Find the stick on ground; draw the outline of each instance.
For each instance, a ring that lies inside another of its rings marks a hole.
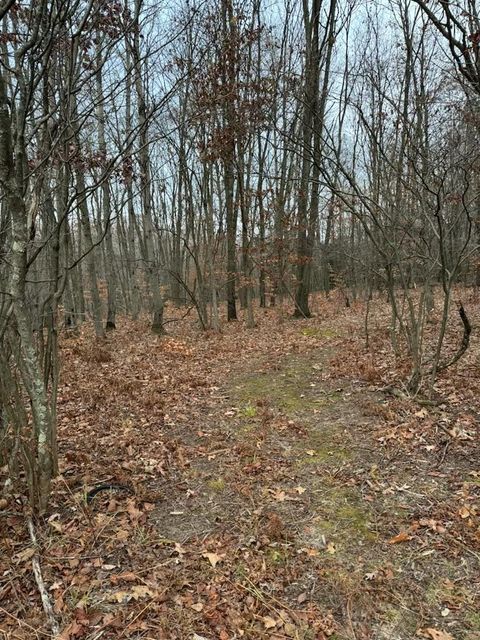
[[[57,621],[55,617],[51,601],[49,596],[43,579],[38,551],[38,544],[32,519],[28,516],[27,520],[27,524],[31,540],[35,550],[35,553],[32,559],[32,567],[35,578],[41,597],[43,608],[45,613],[54,638],[59,635],[60,629]]]

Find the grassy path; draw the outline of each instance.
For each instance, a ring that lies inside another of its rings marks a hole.
[[[478,503],[480,490],[475,419],[460,404],[432,409],[379,393],[386,359],[366,353],[359,339],[362,315],[334,309],[310,321],[276,323],[274,312],[267,312],[254,331],[230,325],[221,335],[197,335],[190,328],[159,340],[140,325],[127,324],[99,345],[87,333],[63,342],[64,371],[59,406],[59,427],[62,473],[54,488],[51,517],[38,528],[44,573],[63,632],[61,640],[87,639],[224,640],[244,639],[349,640],[480,640]],[[29,544],[21,517],[5,519],[5,539],[10,552],[1,562],[7,618],[0,628],[7,639],[32,638],[32,628],[48,634],[29,569]],[[84,496],[90,487],[111,480],[129,485],[134,495],[102,492],[87,507]]]

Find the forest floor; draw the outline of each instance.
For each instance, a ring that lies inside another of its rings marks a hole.
[[[169,325],[169,336],[157,337],[149,333],[147,322],[124,322],[100,344],[85,328],[80,335],[62,336],[62,381],[58,408],[61,476],[56,479],[48,518],[37,526],[43,576],[62,630],[59,639],[186,639],[409,640],[480,640],[480,346],[476,329],[467,356],[438,380],[438,402],[433,406],[387,391],[404,380],[406,363],[394,359],[388,341],[388,314],[382,303],[374,303],[369,322],[369,349],[365,347],[364,304],[345,309],[339,297],[316,300],[313,319],[294,321],[284,309],[257,310],[257,327],[249,330],[240,322],[225,326],[222,334],[200,333],[190,318]],[[8,551],[0,557],[0,637],[20,639],[51,637],[32,573],[32,549],[22,514],[11,504],[0,522],[3,549]],[[130,488],[99,492],[87,505],[87,492],[98,484],[111,482]],[[454,319],[450,342],[453,349],[460,336]],[[479,307],[477,302],[464,300],[468,312]]]

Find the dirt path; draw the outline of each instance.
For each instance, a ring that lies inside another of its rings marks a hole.
[[[281,616],[266,616],[273,629],[268,631],[260,625],[246,633],[246,637],[322,637],[322,633],[334,638],[366,638],[406,640],[414,637],[419,629],[433,629],[425,637],[439,629],[452,629],[454,638],[477,638],[479,626],[474,602],[478,596],[478,556],[462,553],[461,544],[451,551],[442,539],[445,529],[440,520],[430,517],[448,489],[444,475],[427,459],[412,461],[377,441],[378,414],[387,409],[385,398],[368,390],[365,383],[336,378],[329,362],[336,352],[328,345],[297,355],[284,356],[274,360],[260,353],[256,361],[231,372],[229,383],[218,388],[218,401],[195,445],[189,436],[184,442],[201,453],[193,458],[185,478],[192,491],[188,499],[171,500],[155,512],[161,529],[172,539],[215,539],[227,535],[233,548],[245,550],[263,564],[261,596],[283,603],[295,624],[287,634]],[[326,618],[318,628],[297,622],[304,602],[314,603],[316,611],[331,614],[337,625]],[[284,583],[279,590],[279,574]]]
[[[228,326],[223,335],[199,336],[190,331],[158,340],[140,325],[127,325],[98,346],[88,334],[63,343],[64,375],[59,408],[62,475],[55,487],[50,518],[39,530],[44,571],[63,630],[62,640],[93,639],[218,640],[250,639],[343,640],[480,640],[478,522],[478,440],[473,438],[475,421],[471,414],[424,407],[379,393],[371,383],[374,372],[354,337],[363,318],[346,314],[333,319],[331,313],[323,319],[276,324],[268,313],[255,331]],[[28,547],[22,518],[7,521],[11,561],[3,568],[15,597],[9,601],[8,638],[29,639],[33,629],[46,632],[39,600],[28,571]],[[84,497],[89,488],[109,479],[129,485],[134,495],[104,492],[86,506]],[[445,428],[456,434],[446,439]]]

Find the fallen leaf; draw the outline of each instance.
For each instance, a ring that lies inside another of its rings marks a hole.
[[[63,595],[61,591],[59,591],[55,594],[54,599],[54,612],[58,614],[61,613],[64,608],[64,604]]]
[[[123,573],[110,576],[110,581],[114,584],[120,581],[130,582],[134,582],[137,581],[137,576],[132,572],[125,572]]]
[[[129,592],[123,591],[119,591],[110,595],[109,600],[120,603],[121,604],[128,602],[131,598],[131,594]]]
[[[332,555],[336,553],[336,548],[334,543],[329,543],[326,548],[327,553],[331,554]]]
[[[433,640],[454,640],[452,635],[444,631],[433,628],[427,628],[422,630],[425,635]]]
[[[121,529],[119,530],[118,530],[115,536],[117,540],[122,541],[123,541],[127,540],[130,534],[131,533],[127,530],[123,530]]]
[[[462,506],[459,510],[458,512],[461,518],[464,519],[465,519],[471,516],[471,512],[466,506]]]
[[[219,554],[205,552],[201,555],[205,558],[208,559],[208,560],[213,568],[215,568],[218,562],[222,561],[222,560],[224,556],[218,555]]]
[[[13,557],[14,562],[17,563],[25,562],[32,558],[35,554],[35,549],[30,547],[18,553]]]
[[[72,621],[61,633],[58,637],[58,640],[72,640],[77,637],[81,637],[84,632],[84,627],[76,621]]]
[[[403,531],[389,540],[387,544],[395,544],[407,541],[412,539],[412,536],[407,533],[409,532]]]
[[[263,623],[266,629],[270,629],[275,627],[277,625],[277,621],[272,618],[268,616],[262,617]]]
[[[299,486],[295,488],[295,491],[300,495],[301,495],[306,492],[306,489],[304,488],[305,487]]]
[[[55,521],[51,521],[50,520],[49,525],[60,533],[62,533],[64,532],[64,528],[60,522]]]
[[[133,599],[137,600],[142,599],[148,597],[152,598],[157,594],[145,585],[136,585],[132,587],[131,592]]]
[[[428,411],[424,408],[422,408],[422,409],[414,413],[415,416],[419,418],[425,418],[427,415],[428,417]]]
[[[127,511],[133,524],[137,523],[140,518],[143,514],[143,512],[136,507],[134,499],[129,499],[127,503]]]
[[[191,609],[195,610],[196,612],[200,612],[203,610],[204,606],[202,603],[196,603],[191,605]]]

